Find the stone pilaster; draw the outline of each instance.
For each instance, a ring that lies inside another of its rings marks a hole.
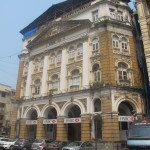
[[[37,123],[38,121],[37,125],[36,134],[36,139],[42,139],[46,137],[45,135],[45,131],[43,123],[43,118],[38,118]]]
[[[21,95],[20,96],[21,90],[21,86],[23,73],[24,63],[24,61],[20,61],[18,74],[17,83],[16,89],[15,98],[17,100],[19,100]]]
[[[48,95],[47,94],[47,70],[48,66],[47,68],[48,64],[48,56],[47,54],[44,58],[44,65],[43,70],[42,81],[42,85],[41,94],[44,96]]]
[[[31,87],[31,78],[32,70],[33,62],[31,61],[29,62],[28,73],[26,87],[26,91],[25,95],[28,99],[30,97],[31,89],[30,85]]]
[[[64,117],[58,117],[57,120],[57,138],[55,139],[62,141],[67,141],[68,139],[68,134],[67,136],[68,132],[68,128],[67,124],[64,124]]]
[[[28,132],[26,124],[26,119],[22,118],[21,120],[20,118],[20,129],[19,138],[28,138]]]
[[[119,130],[118,115],[116,114],[103,114],[102,117],[103,126],[102,129],[102,140],[105,142],[118,142],[120,138],[119,135]]]
[[[81,141],[90,141],[91,139],[91,118],[88,114],[88,116],[81,116],[81,121],[82,119],[81,126]]]
[[[62,51],[62,55],[61,68],[60,82],[60,90],[61,92],[65,92],[66,90],[66,51],[65,47]]]
[[[13,112],[12,113],[11,124],[10,137],[11,138],[15,138],[16,136],[16,132],[15,134],[16,130],[16,123],[18,110],[18,106],[15,106],[14,104]]]

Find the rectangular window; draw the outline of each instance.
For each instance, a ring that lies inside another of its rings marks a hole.
[[[120,11],[118,11],[118,20],[123,21],[123,13]]]
[[[40,87],[38,86],[36,87],[35,88],[35,94],[39,94],[40,92]]]
[[[4,92],[2,92],[2,97],[6,97],[6,93]]]
[[[93,22],[96,22],[98,19],[98,10],[97,10],[93,12],[92,11]]]
[[[110,12],[110,17],[113,19],[115,19],[115,10],[110,8],[109,10]]]
[[[58,87],[58,82],[52,82],[52,89],[56,89],[57,91]]]

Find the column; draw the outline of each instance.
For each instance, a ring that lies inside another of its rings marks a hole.
[[[30,88],[31,84],[31,79],[32,69],[33,63],[31,60],[29,63],[28,73],[27,77],[26,90],[25,97],[30,98],[31,86]]]
[[[62,51],[62,55],[61,68],[60,82],[60,90],[62,93],[66,92],[66,49],[63,49]]]
[[[114,113],[110,114],[103,114],[102,117],[103,126],[102,135],[102,140],[106,142],[119,142],[120,138],[119,131],[118,114],[113,114]]]
[[[43,69],[42,82],[42,87],[41,92],[42,96],[46,96],[47,94],[47,68],[48,64],[47,66],[48,62],[48,57],[47,54],[44,58],[44,65]]]
[[[43,123],[43,118],[38,118],[37,123],[38,121],[37,125],[36,134],[36,139],[42,139],[46,138],[45,131]]]
[[[83,43],[83,71],[82,76],[83,74],[82,79],[83,83],[82,84],[84,89],[88,88],[89,86],[89,70],[88,66],[89,68],[88,55],[88,42],[87,41]]]
[[[67,141],[68,139],[68,134],[67,136],[68,132],[68,128],[67,124],[64,124],[64,117],[59,117],[61,116],[57,117],[57,135],[56,140],[61,141]]]
[[[16,106],[14,106],[13,112],[11,118],[12,116],[11,121],[11,125],[10,134],[10,138],[16,138],[16,132],[15,127],[16,129],[16,123],[17,117],[18,107]]]
[[[20,120],[20,129],[19,138],[28,138],[28,132],[26,124],[26,120],[27,119],[23,118],[21,119]]]
[[[81,116],[81,141],[90,141],[91,139],[91,117],[88,115],[84,116]]]

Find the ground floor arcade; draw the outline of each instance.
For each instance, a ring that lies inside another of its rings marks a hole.
[[[142,99],[140,93],[136,92],[126,91],[121,90],[117,91],[113,89],[111,90],[105,89],[102,91],[93,91],[95,92],[88,91],[82,92],[72,93],[61,96],[54,96],[50,99],[47,97],[44,98],[25,101],[20,105],[16,105],[16,112],[13,113],[17,115],[12,120],[11,137],[16,137],[34,139],[49,138],[47,139],[66,141],[73,141],[77,140],[88,141],[92,141],[97,140],[103,142],[125,142],[126,140],[127,131],[129,127],[131,122],[135,119],[135,113],[140,116],[143,112],[143,108]]]

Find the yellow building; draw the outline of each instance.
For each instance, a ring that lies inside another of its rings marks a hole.
[[[126,142],[126,135],[129,125],[133,118],[133,111],[140,117],[144,111],[142,94],[141,93],[141,81],[136,56],[134,41],[131,24],[130,9],[127,3],[129,0],[75,0],[70,0],[54,5],[21,31],[24,37],[22,54],[19,55],[20,63],[18,74],[18,79],[16,91],[16,101],[14,104],[14,109],[11,128],[11,137],[18,137],[35,139],[36,138],[46,138],[66,141],[71,140],[93,141],[98,138],[99,145],[104,150],[109,147],[109,150],[116,149],[118,144]]]

